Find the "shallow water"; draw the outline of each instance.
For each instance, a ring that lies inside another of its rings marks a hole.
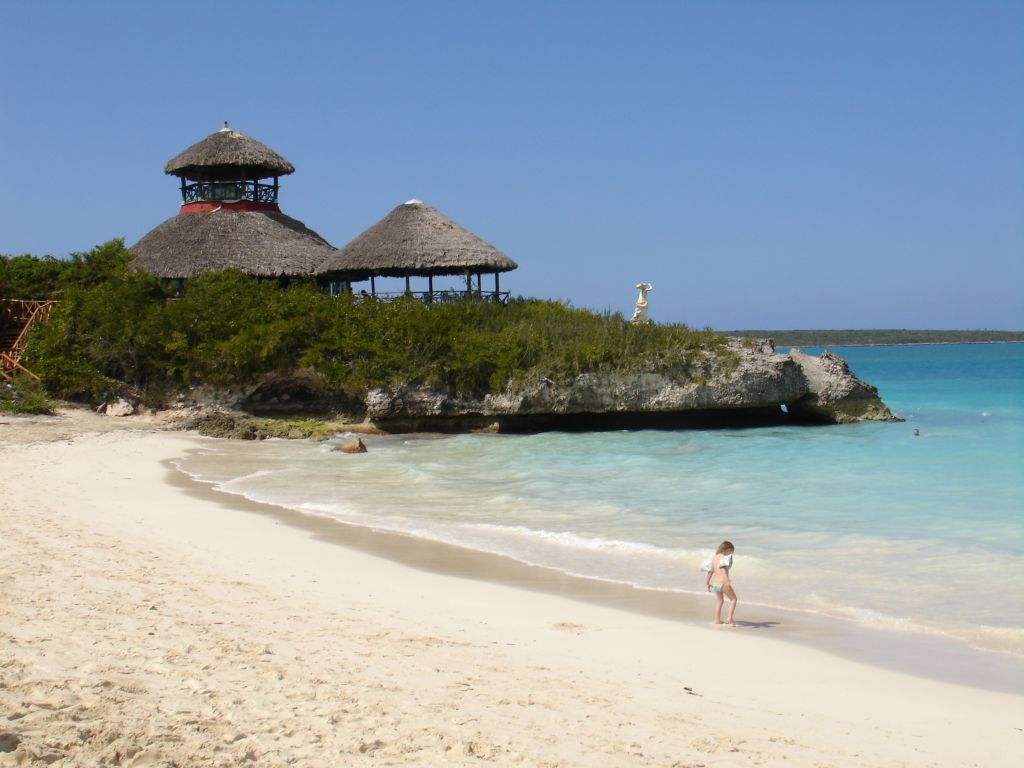
[[[907,423],[698,431],[654,431],[521,435],[399,436],[367,439],[371,452],[356,457],[329,452],[332,445],[302,441],[226,442],[181,460],[181,470],[226,492],[343,521],[454,543],[585,576],[674,591],[703,592],[702,562],[723,537],[738,547],[733,581],[743,601],[819,612],[899,629],[952,634],[983,648],[1024,654],[1024,551],[1024,344],[836,349]]]

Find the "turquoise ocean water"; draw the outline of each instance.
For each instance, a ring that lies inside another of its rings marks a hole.
[[[858,375],[878,387],[884,400],[906,423],[697,431],[653,431],[516,435],[396,436],[369,439],[370,453],[358,456],[331,454],[332,444],[274,440],[256,444],[223,442],[180,460],[178,468],[224,492],[361,525],[453,543],[584,576],[682,592],[703,592],[702,561],[724,537],[737,545],[734,584],[745,602],[816,612],[898,630],[948,634],[980,648],[1024,655],[1024,350],[1024,344],[836,348]]]

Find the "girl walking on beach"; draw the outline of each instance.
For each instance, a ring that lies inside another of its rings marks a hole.
[[[727,596],[730,602],[726,623],[735,627],[734,615],[737,602],[737,596],[731,584],[729,573],[731,567],[734,550],[733,543],[724,540],[718,547],[711,561],[706,581],[707,591],[715,591],[716,603],[714,623],[718,625],[723,624],[721,616],[724,600]]]

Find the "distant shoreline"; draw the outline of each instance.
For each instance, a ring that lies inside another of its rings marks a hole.
[[[772,339],[776,346],[791,347],[842,347],[865,346],[927,346],[957,344],[1000,344],[1024,342],[1024,331],[915,331],[895,329],[867,330],[851,330],[745,330],[719,331],[725,335],[745,338]]]
[[[1024,339],[1018,340],[961,341],[907,342],[850,342],[825,344],[821,343],[783,344],[776,342],[778,346],[801,347],[870,347],[893,346],[940,346],[957,344],[972,345],[997,344],[1011,344],[1024,343]]]

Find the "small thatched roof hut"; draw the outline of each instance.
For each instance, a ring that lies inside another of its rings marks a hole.
[[[429,205],[417,200],[411,200],[398,206],[382,219],[339,250],[326,266],[325,272],[337,271],[363,276],[427,276],[506,272],[517,268],[517,264],[496,248],[460,226]]]
[[[199,181],[214,181],[237,177],[240,171],[246,174],[240,178],[258,179],[288,175],[295,171],[294,165],[262,143],[240,132],[230,129],[226,122],[223,128],[189,147],[167,162],[164,170],[166,174]]]
[[[168,280],[185,280],[205,272],[234,267],[253,276],[285,278],[302,275],[319,275],[336,250],[320,235],[280,211],[278,203],[278,176],[293,173],[293,165],[261,142],[229,128],[225,122],[225,127],[172,158],[165,166],[165,173],[180,176],[182,201],[178,213],[149,232],[130,249],[136,253],[134,267]],[[273,176],[273,184],[260,181]]]
[[[324,274],[330,277],[339,277],[349,281],[371,279],[371,290],[376,294],[374,277],[405,277],[408,294],[410,276],[428,277],[429,289],[423,297],[428,302],[446,297],[434,294],[433,281],[434,276],[457,275],[466,278],[466,295],[474,292],[481,297],[503,302],[509,296],[500,292],[499,273],[514,270],[518,265],[503,253],[425,203],[414,199],[397,206],[386,216],[339,250],[324,266]],[[494,291],[485,295],[482,289],[482,276],[494,273]],[[478,278],[476,288],[471,287],[473,274]]]

